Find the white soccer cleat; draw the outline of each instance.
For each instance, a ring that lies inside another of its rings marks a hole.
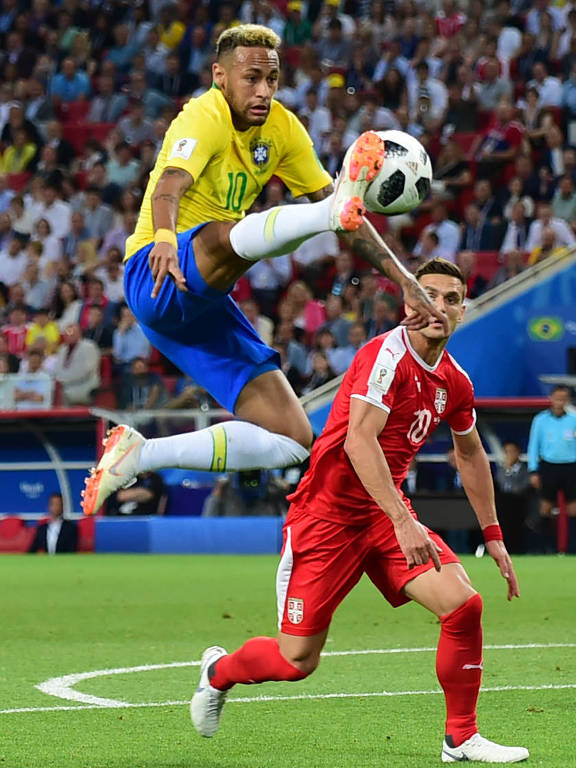
[[[529,758],[529,751],[523,747],[513,747],[503,746],[489,740],[477,733],[457,747],[449,746],[444,739],[442,750],[442,762],[472,761],[490,763],[512,763],[524,761]]]
[[[346,152],[341,170],[337,180],[330,210],[330,229],[336,232],[356,231],[361,225],[365,211],[364,197],[369,184],[377,175],[381,168],[384,161],[385,151],[384,143],[378,134],[372,131],[367,131],[359,136]]]
[[[203,736],[208,738],[213,736],[219,728],[222,709],[227,697],[228,691],[222,691],[215,688],[210,685],[208,671],[214,663],[227,654],[224,648],[217,646],[213,646],[206,649],[202,655],[200,679],[197,689],[190,703],[190,714],[195,729]]]
[[[127,487],[135,481],[138,469],[141,450],[146,440],[138,431],[127,425],[119,425],[110,430],[107,437],[104,441],[105,450],[96,468],[91,469],[90,475],[85,481],[85,489],[82,493],[82,500],[81,505],[85,515],[93,515],[110,495],[121,488]]]

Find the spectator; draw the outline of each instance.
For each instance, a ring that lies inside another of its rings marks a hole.
[[[106,510],[106,515],[131,515],[135,516],[164,515],[166,503],[165,487],[161,475],[155,472],[146,472],[139,475],[134,485],[118,491],[107,501]]]
[[[113,221],[113,216],[111,208],[102,202],[102,195],[101,190],[94,186],[90,186],[86,190],[84,194],[82,207],[80,211],[84,218],[86,230],[89,238],[94,240],[98,248],[107,234],[112,229]]]
[[[125,141],[121,141],[115,146],[113,154],[106,165],[106,170],[109,183],[118,185],[120,188],[124,188],[135,182],[138,177],[139,171],[139,163],[133,156],[131,146]]]
[[[504,218],[510,222],[514,216],[513,212],[514,208],[518,203],[522,204],[523,217],[530,219],[533,215],[535,206],[532,198],[522,194],[522,181],[519,176],[514,176],[509,181],[507,190],[508,198],[505,204],[503,211]]]
[[[539,199],[551,199],[554,190],[553,177],[558,177],[564,173],[564,154],[563,149],[564,137],[560,128],[553,122],[545,133],[545,147],[542,156],[542,164],[539,173],[546,172],[546,177],[549,183],[549,188],[544,187],[541,193]]]
[[[65,329],[71,325],[78,323],[82,306],[82,302],[79,298],[76,288],[73,282],[66,280],[60,284],[57,288],[52,307],[52,313],[60,331],[60,333],[64,333]]]
[[[87,316],[91,306],[97,305],[103,308],[106,317],[106,312],[109,302],[108,298],[104,295],[104,286],[103,281],[91,275],[86,281],[86,298],[81,309],[79,323],[83,331],[87,326]]]
[[[95,392],[100,384],[100,352],[97,346],[93,341],[82,338],[82,332],[79,324],[75,323],[67,326],[64,332],[61,345],[57,354],[57,365],[56,378],[62,387],[62,400],[64,405],[88,405],[92,403]]]
[[[487,282],[483,277],[476,272],[477,257],[475,251],[465,250],[461,250],[457,255],[456,262],[460,269],[466,281],[466,297],[469,299],[475,299],[486,290]]]
[[[486,112],[490,112],[496,109],[499,103],[503,100],[510,100],[512,96],[512,88],[510,79],[500,76],[500,68],[498,60],[494,57],[487,61],[484,68],[484,79],[479,89],[478,98],[479,107]]]
[[[513,206],[510,220],[507,226],[500,251],[503,254],[516,250],[522,252],[526,250],[526,246],[528,234],[528,219],[526,215],[526,207],[524,201],[518,201]]]
[[[308,16],[303,17],[302,12],[302,4],[301,0],[291,0],[287,6],[287,14],[286,21],[281,34],[285,45],[289,47],[303,45],[312,39],[312,27]]]
[[[53,101],[56,106],[87,99],[90,94],[90,81],[86,73],[82,71],[78,71],[75,61],[70,57],[64,59],[61,65],[60,72],[52,77],[50,86],[50,90]]]
[[[41,202],[33,204],[32,213],[34,224],[37,224],[40,219],[46,219],[50,225],[52,234],[57,238],[61,239],[66,237],[70,231],[72,210],[70,204],[59,198],[60,193],[58,188],[53,182],[47,182],[43,187],[41,195]]]
[[[202,514],[206,517],[243,516],[269,516],[281,517],[286,514],[288,507],[286,499],[287,487],[282,479],[274,476],[269,471],[256,469],[239,472],[227,477],[219,478],[211,494],[205,501]]]
[[[44,354],[38,349],[30,349],[22,362],[26,364],[24,372],[22,364],[14,384],[13,396],[14,400],[14,406],[16,410],[29,410],[44,409],[52,407],[53,379],[43,368]]]
[[[576,414],[569,409],[570,401],[570,391],[565,385],[556,385],[550,394],[550,407],[535,416],[531,425],[528,449],[528,467],[531,485],[540,493],[540,513],[543,520],[544,533],[549,546],[553,538],[552,521],[552,510],[556,505],[559,490],[564,492],[570,523],[570,533],[569,552],[576,553]]]
[[[108,51],[105,56],[104,61],[111,62],[115,65],[116,71],[122,76],[126,75],[129,71],[133,58],[137,52],[139,44],[135,37],[131,41],[130,36],[130,29],[128,25],[122,23],[116,25],[113,30],[114,45]]]
[[[472,176],[469,163],[464,158],[464,154],[458,142],[452,138],[448,138],[437,160],[434,174],[433,189],[434,196],[450,199],[454,199],[463,189],[470,186],[472,182]]]
[[[137,215],[130,210],[122,215],[121,224],[110,230],[106,234],[100,250],[100,257],[107,254],[112,250],[119,252],[123,255],[125,247],[126,239],[133,233],[137,219]]]
[[[328,329],[333,335],[337,346],[342,347],[346,346],[348,342],[348,337],[351,325],[350,321],[343,316],[344,307],[342,297],[338,295],[330,294],[327,298],[325,304],[325,311],[326,319],[319,330]]]
[[[124,291],[122,253],[118,248],[113,247],[109,248],[104,258],[102,266],[95,270],[95,276],[102,281],[104,288],[104,294],[110,302],[108,309],[108,314],[113,311],[116,313],[119,309],[119,305],[125,302]]]
[[[24,273],[28,261],[21,237],[13,237],[6,248],[0,249],[0,284],[9,287],[18,283],[23,279]]]
[[[422,238],[425,233],[432,231],[437,234],[442,252],[447,260],[454,261],[456,253],[458,249],[461,235],[459,226],[453,221],[448,219],[446,206],[442,202],[438,201],[433,203],[431,211],[432,223],[425,227],[417,244],[414,250],[414,255],[419,256],[422,250]]]
[[[71,215],[71,220],[70,233],[62,240],[62,252],[67,258],[73,260],[80,244],[91,240],[92,236],[90,232],[86,226],[84,213],[81,211],[74,211]]]
[[[529,267],[550,258],[557,258],[566,252],[566,247],[558,244],[558,240],[555,230],[550,226],[546,226],[542,230],[540,243],[530,252],[527,263]]]
[[[562,104],[569,118],[573,120],[576,119],[576,60],[572,59],[572,62],[569,75],[562,85]],[[576,8],[571,12],[576,23]],[[574,32],[574,37],[576,40],[576,32]]]
[[[393,299],[388,294],[380,294],[375,297],[373,301],[373,310],[371,318],[366,324],[366,330],[367,338],[371,339],[384,333],[392,329],[397,324],[398,316],[397,307]]]
[[[9,207],[12,200],[15,194],[13,190],[9,186],[9,181],[8,176],[4,173],[0,173],[0,213],[6,211]]]
[[[154,136],[153,125],[153,121],[145,116],[145,107],[141,100],[132,98],[129,103],[129,109],[127,114],[118,121],[117,128],[123,141],[132,146],[136,147],[146,141],[152,140]],[[118,153],[118,146],[115,151]]]
[[[329,135],[332,128],[332,117],[330,112],[326,107],[319,104],[318,99],[318,93],[314,88],[310,88],[306,93],[306,100],[305,105],[299,111],[300,118],[306,117],[308,120],[308,131],[313,141],[317,152],[320,152],[325,140]]]
[[[3,329],[0,329],[0,358],[5,363],[6,369],[1,371],[3,373],[17,373],[20,366],[20,359],[10,351],[8,337],[3,333]]]
[[[489,221],[483,214],[478,203],[472,202],[465,207],[464,220],[462,227],[462,235],[460,245],[460,249],[473,251],[488,250],[492,249],[494,234]]]
[[[562,105],[562,85],[559,79],[556,77],[548,75],[547,65],[541,61],[535,63],[532,69],[533,79],[528,82],[527,87],[529,88],[533,87],[538,91],[540,107],[546,107],[550,106],[560,108]]]
[[[337,66],[347,70],[351,63],[353,47],[351,39],[344,35],[342,22],[338,18],[330,20],[327,26],[327,34],[321,37],[316,46],[318,57],[325,67],[329,68]]]
[[[49,498],[48,507],[49,519],[37,526],[33,540],[28,551],[32,553],[45,552],[50,555],[76,552],[78,547],[78,531],[76,522],[64,518],[62,493],[52,493]]]
[[[0,137],[1,141],[7,145],[13,144],[16,131],[24,130],[28,141],[39,147],[42,143],[41,135],[34,123],[25,117],[23,105],[19,102],[9,102],[8,119],[3,128]]]
[[[148,359],[150,354],[150,345],[132,313],[126,304],[120,308],[120,317],[118,325],[113,334],[113,347],[114,359],[116,364],[120,370],[127,370],[130,366],[131,362],[136,358]]]
[[[327,355],[323,352],[314,352],[312,362],[312,373],[308,381],[302,391],[303,394],[307,394],[335,378],[336,374],[331,367]]]
[[[502,215],[502,210],[499,202],[494,194],[491,182],[487,179],[479,179],[474,186],[474,195],[473,202],[477,204],[483,217],[489,221],[493,226],[501,223]]]
[[[148,361],[142,357],[134,357],[131,361],[129,371],[123,375],[120,388],[119,401],[119,408],[132,412],[144,411],[163,407],[167,399],[166,391],[161,378],[158,374],[150,371]]]
[[[563,175],[558,180],[558,185],[552,201],[552,212],[555,218],[562,219],[573,225],[576,223],[576,194],[574,180],[570,175]]]
[[[49,264],[60,261],[62,254],[62,242],[57,236],[53,234],[53,229],[49,220],[45,218],[40,218],[35,221],[31,243],[38,243],[41,247],[39,254],[39,259],[41,267],[45,270]]]
[[[481,143],[476,156],[479,163],[478,172],[479,178],[493,178],[495,174],[501,174],[507,170],[520,154],[524,137],[524,128],[521,123],[514,119],[514,109],[510,101],[506,97],[498,100],[495,106],[495,120],[485,135]]]
[[[25,352],[26,344],[26,337],[28,329],[26,310],[19,306],[15,306],[8,312],[8,323],[1,328],[1,332],[7,341],[8,353],[14,355],[19,358],[22,358]]]
[[[548,227],[552,229],[556,236],[556,247],[571,246],[576,243],[576,237],[566,222],[562,219],[553,216],[552,206],[547,203],[541,203],[538,208],[538,217],[534,220],[530,226],[526,248],[527,251],[531,252],[542,243],[543,230]]]
[[[101,355],[111,355],[113,350],[113,327],[105,322],[104,308],[98,304],[92,304],[87,310],[86,326],[83,332],[83,337],[92,341],[97,345],[100,350]]]
[[[187,81],[180,71],[180,58],[177,53],[171,52],[166,56],[164,70],[155,80],[154,83],[157,90],[176,101],[183,97],[187,91]]]
[[[524,531],[525,522],[529,511],[529,500],[530,478],[526,464],[520,460],[521,450],[519,444],[514,441],[508,441],[503,444],[504,458],[497,465],[495,480],[496,502],[497,512],[507,550],[512,554],[520,554],[525,552]]]
[[[52,118],[54,114],[52,102],[46,93],[46,89],[42,81],[35,78],[31,78],[25,83],[26,93],[25,111],[24,113],[25,119],[35,123],[42,123],[46,122]]]
[[[502,255],[504,263],[495,273],[490,280],[487,286],[487,291],[495,288],[521,273],[524,269],[523,256],[523,252],[518,249],[510,249],[512,250],[503,251]]]
[[[86,118],[87,122],[94,123],[116,123],[126,107],[127,102],[127,98],[125,94],[116,92],[113,76],[103,74],[99,77],[98,84],[98,93],[91,101],[91,106]]]
[[[354,357],[359,349],[366,343],[367,338],[366,329],[363,323],[359,322],[355,322],[350,326],[347,345],[339,347],[331,351],[329,357],[330,365],[337,376],[343,373],[351,366]]]
[[[417,64],[414,80],[408,80],[408,98],[412,117],[414,118],[420,99],[425,98],[429,101],[428,113],[430,118],[434,121],[439,121],[443,118],[448,106],[448,92],[446,86],[440,80],[430,76],[430,68],[427,61],[422,61]],[[423,106],[422,101],[419,106]]]
[[[13,132],[12,144],[5,149],[0,158],[0,173],[7,174],[19,174],[32,168],[36,157],[38,148],[36,144],[31,141],[27,132],[25,129],[15,129]]]
[[[272,346],[274,325],[271,319],[261,314],[257,303],[252,297],[239,302],[239,306],[249,322],[262,340],[268,345]]]
[[[25,339],[25,344],[28,349],[32,348],[41,336],[45,342],[45,349],[48,355],[54,353],[57,349],[60,343],[60,332],[58,326],[55,321],[51,320],[48,309],[44,307],[36,310],[33,321],[29,326]]]
[[[62,124],[55,120],[50,120],[46,126],[46,145],[52,147],[56,153],[56,161],[58,165],[69,168],[76,154],[73,145],[62,137]]]

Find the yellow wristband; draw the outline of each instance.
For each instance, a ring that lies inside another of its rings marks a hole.
[[[175,248],[177,249],[178,245],[176,233],[171,230],[164,228],[160,228],[155,232],[154,239],[155,243],[163,242],[171,244]]]

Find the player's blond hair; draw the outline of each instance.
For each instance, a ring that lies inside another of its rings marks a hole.
[[[280,37],[271,29],[261,25],[253,24],[245,24],[232,27],[224,31],[219,37],[216,44],[216,53],[217,59],[239,47],[260,47],[277,50],[281,43]]]

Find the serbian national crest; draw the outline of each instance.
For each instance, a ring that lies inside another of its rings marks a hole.
[[[260,139],[258,139],[251,142],[250,147],[253,163],[259,168],[263,168],[268,162],[270,158],[270,142]]]
[[[445,410],[447,402],[447,391],[441,388],[437,388],[434,401],[434,405],[438,414],[442,414]]]
[[[298,624],[303,621],[304,603],[303,599],[296,598],[292,598],[288,597],[287,602],[287,614],[289,621],[293,624]]]

